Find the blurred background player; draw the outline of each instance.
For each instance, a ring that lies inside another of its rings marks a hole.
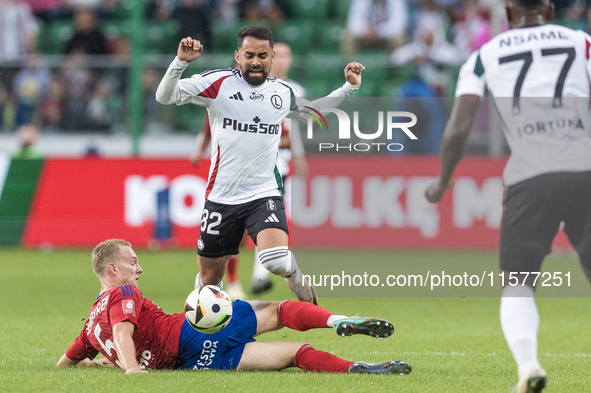
[[[554,7],[549,0],[511,0],[506,2],[506,14],[511,30],[497,36],[471,55],[460,71],[451,117],[444,132],[441,148],[441,173],[426,189],[426,198],[436,204],[452,185],[452,175],[464,152],[472,125],[486,87],[494,100],[511,153],[503,174],[506,188],[500,238],[500,263],[504,276],[504,288],[501,295],[500,316],[502,330],[518,367],[518,382],[513,391],[520,393],[539,393],[546,386],[546,373],[539,363],[537,353],[537,339],[539,315],[534,297],[534,292],[543,259],[551,250],[551,244],[562,222],[567,236],[577,252],[586,275],[591,280],[591,130],[589,116],[589,99],[591,92],[591,62],[590,57],[591,37],[587,33],[548,23],[554,17]]]
[[[460,65],[467,57],[462,58],[458,46],[448,41],[447,34],[448,27],[445,13],[439,8],[434,0],[421,0],[414,18],[414,32],[409,42],[393,50],[389,57],[391,63],[396,66],[404,65],[413,67],[414,73],[440,96],[446,96],[451,82],[453,68]]]
[[[391,51],[405,43],[409,19],[408,4],[407,0],[352,0],[349,7],[346,26],[341,45],[342,54],[354,54],[361,50],[374,49],[380,49]]]
[[[17,0],[5,0],[0,2],[0,86],[8,87],[12,85],[14,76],[19,70],[27,55],[34,53],[35,49],[36,36],[38,29],[38,25],[28,4]]]
[[[395,328],[386,319],[351,317],[335,314],[315,305],[295,301],[272,302],[255,301],[251,302],[237,301],[233,303],[233,314],[229,324],[219,332],[212,334],[201,333],[191,327],[184,317],[184,313],[166,314],[155,303],[144,297],[139,289],[139,276],[143,272],[137,256],[130,243],[120,239],[109,239],[96,246],[92,254],[92,267],[101,284],[100,294],[93,306],[81,332],[58,362],[57,367],[80,366],[116,366],[128,373],[147,373],[149,369],[183,369],[187,370],[216,369],[241,371],[258,370],[264,371],[279,370],[290,367],[297,367],[305,371],[359,374],[409,374],[412,366],[404,361],[392,361],[380,363],[353,362],[341,359],[329,353],[317,350],[308,344],[289,342],[256,342],[254,336],[285,327],[300,331],[321,328],[333,328],[339,336],[348,336],[359,334],[383,338],[391,336]],[[211,353],[211,342],[215,342],[215,353]],[[99,352],[105,357],[94,361]]]
[[[90,55],[103,55],[107,53],[107,40],[104,33],[99,25],[96,13],[93,9],[87,8],[80,8],[75,11],[74,16],[74,33],[65,46],[65,53],[68,54],[77,51]]]
[[[43,156],[36,150],[35,144],[39,135],[39,128],[32,124],[23,124],[18,127],[16,131],[16,135],[18,139],[19,143],[18,150],[13,153],[12,156],[13,159],[39,159]]]

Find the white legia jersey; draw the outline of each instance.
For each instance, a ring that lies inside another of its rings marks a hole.
[[[278,163],[278,167],[282,176],[285,177],[289,175],[289,165],[292,155],[297,156],[305,155],[305,151],[303,149],[303,143],[301,139],[299,123],[298,121],[288,118],[284,120],[283,125],[289,132],[292,147],[279,149]],[[289,79],[287,82],[293,90],[295,97],[305,97],[305,89],[296,81]]]
[[[567,171],[591,171],[591,132],[589,122],[589,105],[591,74],[590,50],[591,37],[586,33],[551,24],[541,26],[509,30],[495,37],[479,50],[473,53],[462,67],[457,84],[456,95],[484,95],[486,87],[494,100],[495,106],[502,122],[504,132],[511,150],[511,155],[504,172],[504,181],[507,186],[544,173]]]
[[[175,58],[168,69],[156,92],[158,102],[166,104],[175,103],[179,105],[190,103],[207,107],[211,129],[212,139],[211,165],[205,198],[211,201],[224,204],[239,204],[270,196],[281,196],[281,176],[277,167],[278,149],[282,126],[282,122],[291,111],[298,112],[301,104],[329,108],[337,106],[357,88],[347,83],[327,97],[310,103],[306,101],[296,101],[292,88],[285,82],[277,78],[270,78],[259,86],[252,86],[241,77],[240,72],[232,69],[213,70],[194,75],[190,78],[180,79],[182,73],[188,64]]]

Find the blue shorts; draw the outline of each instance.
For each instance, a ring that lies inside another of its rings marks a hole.
[[[255,314],[250,304],[236,299],[233,303],[233,314],[229,324],[219,332],[211,334],[200,333],[191,327],[185,319],[183,323],[180,336],[178,357],[174,368],[198,370],[204,369],[235,370],[240,362],[246,343],[255,341],[254,337],[257,329],[257,322]]]

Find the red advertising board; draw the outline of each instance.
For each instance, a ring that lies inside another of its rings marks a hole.
[[[359,248],[452,249],[497,249],[500,223],[502,218],[504,189],[502,174],[507,158],[466,157],[458,166],[454,176],[454,186],[437,205],[428,204],[424,196],[424,190],[439,170],[439,158],[419,156],[401,158],[392,156],[367,156],[354,159],[350,157],[316,157],[310,158],[310,171],[313,175],[308,180],[294,179],[291,186],[292,230],[292,244],[297,247]],[[553,245],[559,248],[570,247],[564,234],[560,231]]]
[[[22,240],[23,244],[29,246],[49,245],[66,247],[93,246],[106,238],[123,238],[138,246],[145,246],[154,236],[154,227],[156,212],[156,191],[166,187],[170,188],[170,215],[173,222],[173,233],[180,246],[195,247],[207,179],[208,163],[193,168],[187,160],[143,159],[83,159],[79,160],[65,159],[48,159],[45,164]]]
[[[291,183],[292,244],[297,247],[332,248],[493,249],[497,248],[504,190],[501,176],[506,159],[468,157],[459,165],[454,178],[455,184],[439,205],[428,204],[423,195],[425,188],[438,171],[439,161],[436,157],[350,156],[309,156],[310,175],[308,179],[294,178]],[[45,164],[23,236],[23,244],[29,246],[90,247],[107,238],[121,237],[138,246],[145,246],[155,236],[156,192],[164,188],[169,188],[169,214],[175,241],[182,247],[195,247],[206,185],[208,166],[206,162],[195,170],[185,159],[81,159],[48,159]],[[555,242],[557,246],[569,246],[561,233]]]

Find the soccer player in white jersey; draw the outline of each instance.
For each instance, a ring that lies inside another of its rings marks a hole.
[[[500,265],[505,277],[500,308],[501,326],[507,342],[517,364],[519,381],[513,389],[517,392],[540,392],[546,386],[546,373],[537,360],[537,336],[539,316],[534,298],[535,275],[520,275],[519,272],[539,272],[542,261],[551,249],[551,242],[563,221],[565,232],[578,254],[585,273],[591,280],[591,130],[589,124],[589,105],[591,74],[590,48],[591,38],[588,34],[548,23],[553,17],[554,7],[549,0],[510,0],[505,3],[510,30],[498,35],[470,56],[460,71],[452,114],[444,132],[441,148],[441,173],[426,189],[426,198],[435,204],[452,185],[452,173],[463,155],[470,130],[486,86],[494,100],[511,153],[503,174],[506,189],[500,239]]]
[[[187,66],[201,55],[203,48],[200,42],[189,37],[182,39],[177,50],[177,56],[170,65],[156,92],[156,100],[163,104],[192,104],[206,106],[212,130],[212,158],[198,243],[199,271],[195,285],[220,285],[229,257],[236,254],[245,228],[258,247],[261,263],[270,271],[285,278],[292,291],[300,300],[317,303],[316,295],[312,286],[303,280],[303,275],[288,247],[288,228],[281,192],[281,178],[276,166],[281,125],[286,116],[307,118],[301,111],[305,105],[317,110],[336,107],[360,86],[363,65],[353,62],[345,67],[345,85],[323,98],[310,103],[300,98],[297,102],[291,87],[285,82],[268,76],[274,58],[272,33],[264,27],[246,26],[240,30],[235,58],[240,70],[213,70],[194,75],[190,78],[179,79]]]

